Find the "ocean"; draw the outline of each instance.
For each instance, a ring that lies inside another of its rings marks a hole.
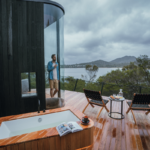
[[[87,75],[88,76],[87,72],[86,72],[85,68],[63,68],[64,70],[64,76],[67,76],[65,77],[70,76],[71,76],[75,78],[81,79],[81,75]],[[98,72],[97,72],[95,80],[99,78],[99,76],[102,76],[107,74],[107,73],[112,71],[113,70],[121,69],[120,70],[123,68],[99,68]]]

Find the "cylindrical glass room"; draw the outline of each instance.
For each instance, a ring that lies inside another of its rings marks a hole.
[[[45,63],[44,61],[45,67],[45,88],[46,98],[48,98],[50,94],[50,90],[49,79],[48,80],[49,73],[47,70],[47,66],[48,62],[52,60],[51,56],[54,54],[56,55],[57,62],[59,67],[59,74],[60,82],[58,83],[59,85],[59,90],[57,96],[58,97],[64,98],[63,87],[63,83],[62,83],[64,75],[64,71],[62,67],[61,69],[61,66],[64,65],[64,10],[62,6],[60,4],[56,3],[51,3],[51,2],[49,3],[44,3],[44,53]]]

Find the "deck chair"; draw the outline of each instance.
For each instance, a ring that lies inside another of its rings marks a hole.
[[[150,94],[135,94],[135,92],[133,98],[132,102],[128,102],[127,100],[127,105],[128,103],[129,107],[126,113],[127,113],[131,110],[135,123],[136,125],[136,120],[134,115],[133,110],[140,110],[144,111],[142,110],[148,111],[144,114],[148,115],[146,114],[150,113],[150,106],[149,108],[150,100]]]
[[[93,143],[92,145],[85,147],[77,149],[75,150],[92,150]]]
[[[105,107],[106,111],[109,112],[109,111],[106,105],[108,102],[108,100],[106,100],[102,99],[101,94],[101,92],[99,91],[90,91],[92,90],[83,89],[88,102],[88,103],[82,112],[84,113],[84,112],[88,106],[90,104],[93,108],[94,106],[95,105],[102,106],[102,107],[99,112],[96,118],[98,119],[99,116],[104,107]]]

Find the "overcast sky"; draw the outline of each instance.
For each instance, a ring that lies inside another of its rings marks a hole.
[[[128,56],[133,56],[137,57],[145,54],[150,57],[150,0],[54,0],[63,5],[65,9],[64,24],[64,43],[65,47],[64,52],[65,60],[65,64],[71,64],[84,62],[88,62],[101,59],[106,61],[110,61],[119,57]]]

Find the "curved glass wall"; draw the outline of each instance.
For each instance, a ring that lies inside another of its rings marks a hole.
[[[46,97],[47,99],[50,95],[50,89],[48,77],[49,73],[47,71],[47,66],[48,62],[52,60],[51,57],[52,54],[56,54],[58,65],[59,63],[60,80],[59,84],[60,90],[57,96],[63,98],[64,98],[63,85],[62,81],[64,80],[61,77],[65,76],[64,75],[64,71],[63,68],[60,67],[64,65],[64,16],[63,18],[64,14],[63,12],[60,8],[50,4],[44,4],[44,42],[45,60],[45,83],[46,87],[45,92],[46,90]]]

